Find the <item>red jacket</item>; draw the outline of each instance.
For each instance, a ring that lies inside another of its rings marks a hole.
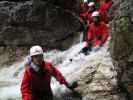
[[[88,10],[89,8],[87,3],[81,3],[80,6],[80,17],[84,19],[86,21],[87,20]]]
[[[88,26],[93,22],[92,13],[86,12],[81,14],[80,13],[80,17],[84,19],[87,23]]]
[[[103,13],[105,12],[112,7],[113,3],[113,1],[111,0],[110,1],[106,3],[106,2],[101,1],[100,4],[99,11]]]
[[[88,44],[92,44],[94,46],[100,45],[106,42],[106,41],[108,37],[108,28],[104,22],[100,22],[98,26],[97,26],[93,23],[90,24],[90,28],[88,30],[87,34]]]
[[[25,65],[25,69],[24,76],[22,81],[21,86],[22,100],[33,100],[33,95],[34,91],[39,92],[43,91],[42,92],[45,94],[42,95],[46,95],[45,93],[47,93],[52,95],[52,93],[50,85],[51,76],[53,76],[62,84],[66,85],[68,88],[68,84],[67,82],[60,72],[55,68],[53,67],[51,63],[43,62],[43,64],[44,74],[40,76],[41,75],[39,75],[27,64]]]
[[[105,13],[100,12],[100,17],[101,21],[105,22],[107,25],[109,21],[109,15],[108,15]]]
[[[87,18],[87,24],[89,25],[93,22],[92,13],[88,13]]]
[[[87,12],[89,7],[88,8],[88,3],[81,3],[80,6],[80,13],[82,13]]]
[[[83,12],[85,13],[80,13],[80,17],[85,21],[87,21],[88,13],[89,12]]]
[[[101,16],[101,20],[105,22],[106,23],[108,23],[109,19],[109,15],[107,15],[106,11],[110,9],[111,9],[112,5],[113,5],[113,1],[111,0],[107,3],[102,1],[100,3],[99,11]]]

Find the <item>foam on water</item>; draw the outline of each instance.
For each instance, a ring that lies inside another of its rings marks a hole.
[[[75,80],[78,80],[80,73],[84,68],[84,65],[87,63],[92,64],[92,62],[93,62],[97,63],[103,59],[103,57],[109,56],[109,54],[107,50],[108,47],[107,44],[102,48],[99,51],[95,52],[93,51],[90,55],[86,56],[82,54],[79,54],[79,52],[85,45],[85,43],[80,43],[78,44],[73,46],[69,49],[63,52],[55,50],[47,52],[44,53],[45,60],[52,61],[55,66],[55,67],[59,69],[65,77],[69,83],[70,83]],[[10,98],[11,99],[16,100],[20,99],[20,85],[23,74],[23,66],[26,60],[26,58],[23,58],[25,59],[21,62],[19,62],[7,68],[4,68],[0,70],[0,100],[6,100]],[[54,95],[56,95],[56,97],[61,97],[63,93],[64,94],[69,92],[71,91],[64,86],[65,85],[60,85],[53,77],[52,80],[51,85]],[[4,83],[1,83],[2,82]]]

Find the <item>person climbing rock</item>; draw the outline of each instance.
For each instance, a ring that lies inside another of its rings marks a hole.
[[[91,51],[92,47],[99,48],[103,46],[103,45],[106,41],[108,37],[108,28],[106,24],[102,21],[100,19],[100,15],[98,11],[96,11],[92,13],[93,21],[93,23],[91,23],[89,28],[87,32],[87,40],[86,40],[88,44],[85,48],[82,49],[82,51],[85,55],[88,51],[88,50]]]
[[[101,20],[102,20],[106,23],[108,23],[112,16],[111,14],[112,10],[111,12],[112,8],[111,10],[113,3],[113,1],[111,0],[100,0],[100,2],[99,11],[101,16]]]
[[[113,1],[111,0],[100,0],[100,8],[99,6],[100,12],[104,12],[103,13],[110,9],[111,9],[112,5],[113,5]]]
[[[72,84],[69,84],[65,79],[59,70],[54,67],[53,66],[50,62],[48,62],[44,61],[43,54],[43,49],[39,46],[37,45],[30,48],[30,54],[29,54],[31,58],[25,65],[25,70],[21,85],[21,88],[22,100],[53,100],[53,96],[52,91],[50,85],[50,81],[52,76],[53,76],[61,83],[59,84],[63,84],[71,90],[78,86],[77,85],[76,83]]]

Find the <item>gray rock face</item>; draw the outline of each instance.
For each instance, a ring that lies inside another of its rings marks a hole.
[[[120,92],[125,94],[127,99],[128,100],[133,100],[133,67],[133,33],[133,9],[132,4],[133,6],[133,1],[131,0],[114,0],[114,4],[113,11],[114,16],[113,20],[111,24],[111,33],[112,37],[111,46],[111,53],[113,60],[114,65],[118,73],[118,84],[119,90]]]
[[[30,46],[35,45],[37,44],[42,46],[45,50],[54,48],[61,49],[65,49],[69,47],[73,42],[72,42],[75,36],[81,25],[77,17],[79,9],[79,1],[77,0],[26,0],[2,0],[0,3],[0,47],[5,49],[2,51],[1,57],[4,56],[10,59],[18,59],[20,58],[15,58],[19,55],[14,55],[17,52],[23,51],[22,47],[26,49],[25,50],[29,49]],[[5,59],[3,63],[3,60],[0,64],[5,63],[7,63]],[[9,58],[12,54],[14,56],[10,58]],[[6,55],[7,52],[11,52],[7,54]],[[8,49],[10,48],[11,50]],[[19,54],[22,55],[24,54]]]
[[[56,40],[60,40],[61,39],[68,34],[72,32],[76,32],[78,29],[80,25],[79,21],[70,13],[74,13],[77,14],[78,8],[78,7],[73,6],[79,3],[75,0],[70,2],[70,1],[65,2],[61,0],[56,1],[52,0],[42,1],[44,0],[33,0],[33,3],[32,1],[20,2],[8,2],[6,1],[0,2],[0,21],[1,19],[0,26],[0,45],[23,46],[27,46],[31,45],[38,44],[45,46],[47,47],[45,48],[56,47],[60,47],[57,45],[61,45],[61,42],[56,42]],[[65,11],[67,10],[71,12],[69,12]]]
[[[79,83],[79,87],[77,89],[78,92],[82,94],[85,100],[125,100],[125,99],[124,95],[119,93],[117,90],[117,73],[112,62],[109,51],[100,50],[102,51],[100,53],[96,52],[96,54],[92,56],[88,57],[87,62],[81,67],[85,69],[83,70],[82,70],[78,83]]]

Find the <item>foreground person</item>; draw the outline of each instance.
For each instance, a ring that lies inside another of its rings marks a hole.
[[[31,46],[30,53],[31,61],[25,64],[25,70],[23,78],[21,85],[21,88],[22,100],[53,100],[53,96],[52,91],[50,85],[51,77],[53,76],[61,83],[59,84],[63,84],[67,87],[72,90],[78,85],[76,84],[69,85],[68,83],[62,75],[61,72],[54,67],[53,66],[51,63],[44,61],[43,54],[43,49],[39,46],[33,46],[32,48]]]

